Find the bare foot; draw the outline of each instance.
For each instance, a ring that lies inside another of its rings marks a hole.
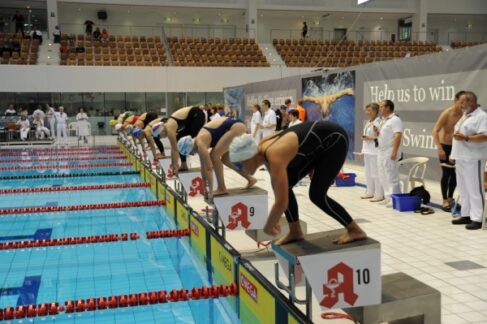
[[[298,234],[294,234],[288,233],[287,235],[278,239],[273,243],[278,246],[286,244],[300,241],[304,240],[304,236],[302,233]]]
[[[353,230],[352,231],[348,231],[343,234],[339,237],[333,241],[333,243],[338,244],[345,244],[350,243],[354,241],[363,240],[367,238],[367,237],[366,233],[360,230],[359,231]]]
[[[212,191],[211,196],[213,197],[227,195],[228,193],[228,191],[224,190],[214,190],[216,191]]]
[[[244,188],[247,189],[251,188],[258,182],[256,181],[258,180],[253,177],[249,177],[247,186]]]

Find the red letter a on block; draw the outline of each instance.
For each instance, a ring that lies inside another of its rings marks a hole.
[[[320,304],[320,305],[328,308],[332,308],[339,300],[339,294],[343,294],[344,301],[353,306],[358,297],[358,296],[354,291],[354,286],[353,269],[348,266],[342,262],[333,267],[328,270],[328,283],[323,284],[323,289],[324,297]],[[339,275],[343,276],[343,281],[338,281],[340,280]]]

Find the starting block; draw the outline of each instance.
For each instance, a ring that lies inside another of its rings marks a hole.
[[[162,169],[166,178],[171,178],[175,175],[173,175],[171,157],[169,156],[167,156],[158,160],[160,168]]]
[[[307,317],[311,319],[311,290],[323,309],[347,308],[381,304],[381,290],[380,243],[372,238],[339,245],[332,241],[343,234],[345,230],[334,230],[307,235],[304,240],[279,246],[273,244],[272,247],[279,261],[275,266],[275,275],[276,285],[287,292],[291,301],[298,304],[305,304]],[[295,290],[301,271],[305,274],[306,296],[303,301],[296,297]],[[287,286],[279,280],[279,263],[285,270],[289,283]]]
[[[188,196],[193,197],[200,195],[204,196],[205,192],[205,187],[204,182],[201,175],[201,168],[192,168],[185,171],[179,172],[178,177],[180,181],[185,192]]]

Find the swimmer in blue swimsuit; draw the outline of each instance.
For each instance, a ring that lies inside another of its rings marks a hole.
[[[243,172],[232,163],[230,161],[228,152],[231,141],[236,137],[246,133],[247,131],[245,124],[240,120],[231,118],[223,117],[209,122],[201,129],[194,140],[189,136],[181,138],[178,144],[179,152],[183,155],[191,154],[197,151],[200,158],[202,176],[210,191],[213,187],[213,169],[215,172],[217,183],[217,189],[209,193],[208,198],[216,196],[228,194],[224,179],[223,164],[238,173],[248,181],[246,188],[250,188],[258,181],[249,174]]]

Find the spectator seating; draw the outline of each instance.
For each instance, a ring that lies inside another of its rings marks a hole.
[[[252,67],[266,67],[270,66],[255,40],[254,39],[240,38],[191,38],[185,37],[181,38],[175,37],[168,37],[168,43],[174,66],[229,66]]]
[[[356,41],[349,40],[339,41],[335,40],[285,39],[273,39],[273,45],[288,67],[316,67],[320,66],[331,67],[343,67],[365,63],[388,60],[410,56],[415,56],[432,53],[439,52],[442,50],[432,42],[418,41],[406,42],[376,41],[372,40]]]
[[[85,35],[72,35],[62,35],[61,40],[61,49],[66,48],[65,52],[61,51],[60,58],[61,56],[60,65],[97,66],[164,66],[168,65],[163,45],[160,37],[132,36],[117,36],[111,35],[108,42],[102,42],[85,37]],[[75,47],[84,47],[84,52],[77,52]]]
[[[39,47],[39,39],[32,40],[29,38],[23,38],[20,33],[15,34],[13,33],[0,33],[0,44],[1,64],[14,64],[33,65],[37,64],[38,55]],[[6,40],[10,46],[17,41],[20,45],[20,51],[3,50],[3,46]]]
[[[467,47],[483,44],[486,44],[487,42],[483,41],[453,41],[452,43],[451,41],[451,46],[453,49]]]

